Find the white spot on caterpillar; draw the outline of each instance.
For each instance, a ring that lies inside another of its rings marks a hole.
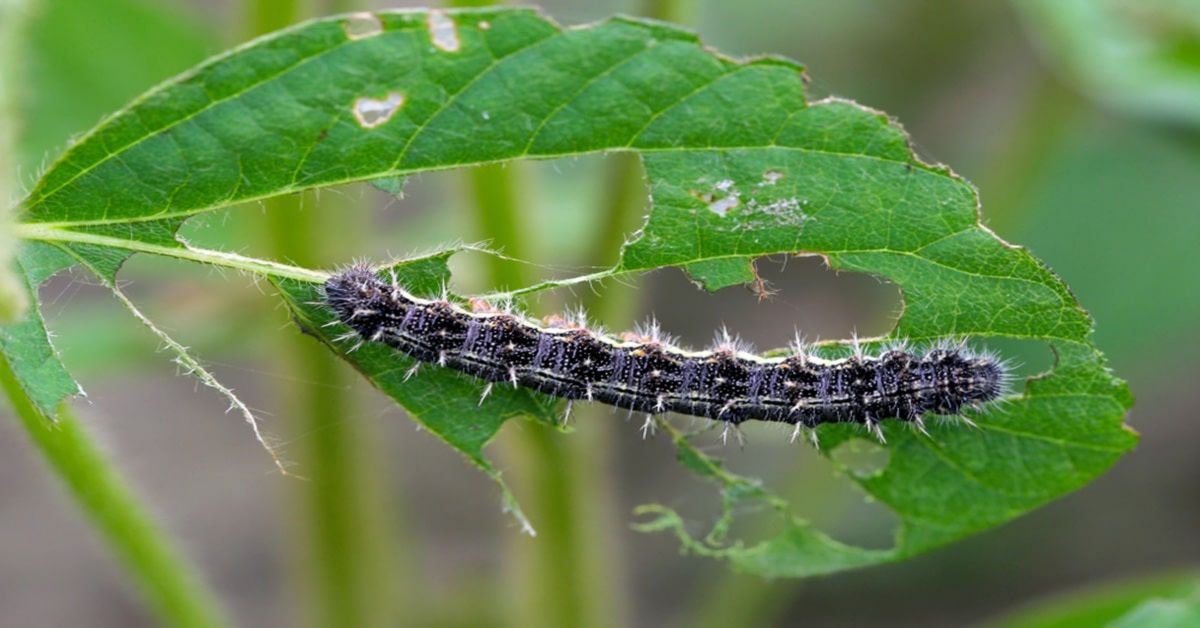
[[[359,12],[349,15],[342,25],[344,31],[350,40],[357,40],[372,37],[378,35],[383,32],[383,25],[380,19],[372,13],[368,12]]]
[[[353,113],[360,126],[364,128],[375,128],[386,122],[401,108],[405,100],[404,95],[398,92],[390,92],[383,100],[365,97],[361,97],[355,100],[353,107]]]
[[[453,19],[446,15],[445,11],[437,10],[431,10],[428,14],[427,25],[433,44],[442,51],[455,52],[459,50],[461,46],[457,30],[457,26]]]

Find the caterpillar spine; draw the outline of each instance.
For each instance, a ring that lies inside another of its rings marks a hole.
[[[797,431],[826,423],[860,423],[882,441],[881,421],[892,419],[911,423],[924,432],[924,415],[959,415],[963,410],[980,408],[1004,396],[1010,379],[1008,366],[993,354],[974,352],[961,342],[941,341],[924,351],[914,351],[903,341],[870,356],[855,340],[853,355],[833,361],[809,354],[798,340],[790,357],[766,357],[753,354],[725,328],[719,331],[713,347],[702,351],[683,350],[652,321],[616,337],[589,328],[582,312],[550,319],[544,327],[476,300],[471,311],[442,298],[426,299],[409,294],[392,276],[390,283],[378,277],[369,267],[359,264],[334,274],[325,282],[325,302],[351,331],[348,336],[360,342],[380,342],[424,362],[464,372],[487,382],[480,402],[497,383],[529,388],[570,401],[584,399],[648,414],[643,433],[653,430],[653,417],[670,411],[726,422],[726,430],[751,420],[794,424]]]

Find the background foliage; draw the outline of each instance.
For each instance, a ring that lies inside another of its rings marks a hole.
[[[420,464],[391,473],[379,455],[380,440],[364,434],[378,430],[394,430],[395,415],[372,418],[370,412],[345,410],[357,395],[344,390],[354,379],[343,376],[323,352],[284,360],[299,366],[294,373],[279,373],[278,360],[265,360],[256,367],[270,374],[300,380],[298,384],[278,383],[280,399],[304,398],[307,393],[314,402],[306,405],[316,408],[310,412],[307,425],[298,426],[298,439],[288,444],[289,457],[300,458],[302,467],[322,474],[316,477],[312,487],[299,487],[294,503],[299,512],[308,515],[297,520],[310,522],[302,527],[310,540],[297,543],[306,550],[298,555],[312,554],[305,560],[312,578],[301,584],[319,592],[313,608],[331,623],[356,617],[388,617],[390,613],[427,613],[426,617],[539,618],[551,624],[564,619],[589,618],[600,623],[636,612],[637,617],[666,613],[669,605],[660,607],[663,597],[629,596],[621,581],[637,583],[636,576],[622,576],[624,569],[604,547],[637,547],[648,542],[618,532],[628,508],[614,508],[612,502],[634,503],[676,495],[672,505],[676,511],[682,508],[684,520],[702,523],[712,517],[711,506],[699,503],[702,489],[686,482],[678,484],[665,478],[652,494],[635,489],[615,490],[604,485],[604,478],[623,468],[630,477],[669,476],[670,468],[664,466],[671,455],[662,447],[640,445],[647,453],[636,459],[612,460],[612,456],[629,456],[627,449],[640,446],[625,433],[633,429],[607,433],[609,428],[595,425],[600,421],[613,422],[607,414],[579,420],[579,431],[585,433],[560,438],[552,432],[529,426],[499,445],[513,459],[504,461],[515,477],[518,495],[526,484],[530,494],[548,496],[531,505],[531,518],[550,523],[541,525],[549,537],[536,545],[514,538],[509,569],[519,576],[507,581],[526,584],[511,593],[484,578],[473,585],[452,552],[440,551],[436,532],[404,536],[395,514],[406,510],[397,508],[396,495],[405,495],[404,502],[417,512],[405,518],[410,525],[431,525],[419,523],[432,510],[445,507],[445,500],[433,497],[447,492],[469,491],[462,486],[470,484],[471,479],[453,476],[453,471],[430,472]],[[842,93],[884,108],[906,121],[922,143],[922,150],[932,150],[940,159],[955,164],[983,187],[989,216],[995,215],[993,225],[1013,240],[1035,242],[1041,237],[1045,240],[1033,250],[1048,258],[1054,267],[1071,279],[1086,305],[1095,308],[1101,324],[1100,338],[1104,340],[1106,312],[1118,317],[1120,308],[1128,306],[1125,300],[1113,297],[1111,309],[1103,308],[1104,300],[1112,291],[1107,289],[1111,276],[1103,272],[1103,262],[1109,262],[1111,273],[1125,273],[1131,284],[1145,286],[1146,303],[1172,298],[1170,310],[1180,313],[1179,328],[1187,322],[1187,291],[1164,289],[1153,282],[1138,281],[1143,266],[1124,264],[1100,254],[1087,240],[1064,238],[1060,235],[1074,225],[1092,224],[1095,234],[1093,237],[1102,239],[1110,232],[1114,243],[1129,243],[1143,229],[1147,240],[1147,254],[1175,263],[1163,267],[1182,268],[1192,261],[1186,255],[1186,239],[1181,234],[1151,232],[1153,222],[1135,220],[1136,224],[1124,224],[1118,219],[1125,214],[1114,209],[1108,220],[1094,221],[1087,216],[1071,218],[1072,206],[1084,209],[1092,216],[1118,193],[1131,194],[1129,203],[1137,204],[1136,190],[1144,190],[1146,176],[1158,184],[1159,211],[1178,213],[1178,220],[1194,220],[1194,196],[1187,193],[1191,180],[1182,174],[1189,170],[1189,159],[1194,159],[1187,138],[1192,131],[1178,129],[1169,138],[1162,134],[1155,111],[1147,111],[1149,122],[1133,123],[1100,114],[1076,100],[1056,82],[1057,79],[1034,70],[1031,58],[1023,68],[1028,76],[1008,77],[1019,82],[1019,95],[996,99],[1000,113],[990,114],[1023,132],[1012,137],[994,138],[990,145],[985,138],[973,140],[980,146],[974,149],[958,147],[965,155],[960,159],[954,153],[956,144],[941,136],[953,135],[940,118],[938,127],[923,135],[921,120],[932,120],[929,102],[908,102],[902,96],[930,92],[918,89],[921,80],[934,81],[928,76],[910,76],[907,82],[898,84],[891,97],[879,86],[838,85],[836,89],[818,82],[815,90]],[[628,227],[638,208],[621,210],[622,205],[637,205],[618,198],[623,193],[634,199],[638,196],[636,185],[627,193],[617,184],[598,189],[609,193],[594,194],[593,197],[605,199],[598,210],[586,207],[561,207],[562,200],[584,203],[589,194],[579,194],[576,190],[587,189],[589,177],[610,177],[610,180],[630,180],[627,168],[621,162],[553,164],[553,170],[522,168],[509,171],[495,169],[476,170],[465,179],[468,188],[476,191],[475,205],[488,208],[489,212],[479,212],[480,226],[475,234],[462,234],[461,221],[453,217],[472,216],[468,211],[455,213],[454,205],[471,206],[461,195],[457,204],[452,193],[449,202],[437,200],[438,192],[464,179],[428,177],[409,189],[409,198],[399,202],[378,197],[367,191],[350,191],[345,197],[329,198],[328,194],[319,199],[320,211],[315,211],[318,199],[304,199],[304,207],[296,207],[295,200],[267,204],[265,211],[271,228],[267,234],[262,233],[262,217],[253,211],[239,211],[217,220],[188,224],[188,235],[194,241],[207,240],[223,249],[237,247],[249,255],[286,260],[310,266],[337,262],[336,251],[327,252],[335,258],[323,260],[305,256],[312,255],[310,244],[331,225],[347,234],[349,240],[360,240],[381,253],[398,248],[397,241],[410,247],[470,236],[495,236],[501,244],[516,244],[514,240],[520,233],[588,233],[587,215],[608,216],[614,223]],[[868,505],[865,508],[853,493],[840,494],[828,478],[810,479],[824,472],[819,459],[806,454],[797,461],[795,450],[773,441],[782,441],[784,436],[768,432],[757,438],[752,433],[752,456],[760,459],[761,467],[737,452],[719,452],[731,458],[730,467],[738,468],[737,464],[767,477],[776,474],[774,485],[791,474],[804,477],[784,483],[790,498],[792,493],[805,496],[791,501],[807,515],[811,513],[816,522],[836,532],[836,537],[871,546],[886,547],[887,521]],[[67,299],[69,307],[62,307],[63,317],[61,321],[67,362],[86,384],[88,356],[106,355],[105,367],[111,374],[115,366],[125,365],[135,369],[147,356],[154,358],[143,340],[140,347],[136,338],[98,337],[83,331],[111,318],[115,330],[121,325],[111,309],[106,311],[101,299],[87,297],[86,293]],[[715,591],[721,595],[705,595],[694,574],[690,586],[678,586],[679,595],[686,595],[689,587],[696,598],[708,601],[696,608],[697,617],[718,618],[729,612],[742,619],[768,617],[771,613],[785,612],[789,604],[806,601],[793,584],[762,584],[760,581],[713,574]],[[202,328],[213,326],[198,325],[186,320],[187,310],[196,308],[196,298],[167,291],[166,297],[154,297],[154,290],[146,298],[158,302],[160,320],[178,320],[177,328],[188,335],[184,340],[200,348],[198,352],[211,359],[226,347],[234,361],[254,355],[253,347],[279,341],[276,323],[262,323],[260,315],[250,315],[245,324],[226,326],[237,331],[231,338],[228,331]],[[32,42],[59,51],[60,56],[54,54],[31,55],[38,63],[60,63],[58,71],[37,72],[38,80],[49,85],[30,90],[26,106],[37,112],[36,98],[46,98],[47,104],[69,99],[53,97],[55,80],[77,89],[78,83],[62,77],[80,72],[79,64],[100,62],[111,50],[122,50],[111,44],[101,47],[102,54],[60,43],[55,49],[53,42],[69,30],[70,18],[83,12],[70,12],[69,3],[50,3],[54,9],[66,11],[61,21],[50,21],[47,17],[35,19]],[[1129,310],[1128,340],[1124,346],[1118,332],[1112,340],[1118,359],[1128,362],[1130,372],[1137,372],[1136,354],[1158,348],[1159,353],[1145,353],[1156,358],[1149,366],[1160,366],[1160,358],[1167,356],[1166,362],[1182,361],[1186,372],[1186,353],[1180,353],[1178,336],[1172,336],[1171,320],[1165,321],[1164,329],[1146,330],[1136,324],[1138,309]],[[222,452],[242,450],[247,464],[252,467],[264,461],[244,442],[245,433],[237,431],[236,421],[213,422],[211,409],[199,411],[193,421],[171,421],[171,430],[163,429],[154,441],[153,431],[137,424],[134,442],[162,443],[150,449],[168,448],[166,442],[187,443],[186,429],[197,429],[195,423],[205,421],[210,428],[229,427],[225,442],[213,442]],[[528,237],[523,250],[505,245],[505,250],[524,259],[551,260],[555,263],[608,263],[611,259],[602,256],[612,254],[612,246],[589,258],[574,256],[565,244],[571,238]],[[948,25],[974,25],[980,32],[999,33],[997,48],[1020,50],[1025,43],[1008,13],[970,13],[940,16]],[[247,319],[240,301],[247,297],[232,296],[228,280],[210,280],[201,276],[193,283],[212,293],[201,300],[198,321],[212,317],[213,307],[217,316],[229,321]],[[371,228],[356,223],[354,218],[323,223],[321,216],[335,213],[329,209],[340,204],[351,214],[350,204],[382,201],[393,206],[378,223],[389,228]],[[1085,168],[1071,159],[1096,160],[1105,154],[1105,145],[1071,148],[1075,135],[1071,129],[1082,128],[1078,136],[1114,142],[1108,150],[1113,164],[1105,185],[1112,185],[1108,196],[1088,178],[1094,170]],[[720,43],[721,37],[729,38],[731,51],[745,50],[745,44],[735,44],[740,21],[714,15],[708,6],[697,6],[696,14],[707,40]],[[55,116],[24,116],[48,125],[62,119],[59,136],[53,130],[46,133],[46,143],[26,142],[26,156],[53,150],[55,139],[90,126],[91,120],[73,120],[70,111]],[[468,271],[463,276],[490,274],[498,286],[515,286],[537,277],[540,269],[504,264],[490,259],[482,260],[483,274]],[[180,274],[188,274],[186,267],[165,271],[163,265],[136,262],[121,276],[142,278],[138,285],[151,285],[170,277],[171,286],[187,280],[178,279]],[[687,285],[672,276],[656,279],[652,291],[661,300],[650,306],[668,319],[672,308],[669,305],[681,297],[670,297],[676,290],[689,290]],[[493,514],[496,499],[488,494],[477,495],[475,513],[485,523],[479,528],[479,538],[495,538],[494,531],[506,525]],[[842,76],[821,69],[820,29],[814,29],[812,49],[789,49],[785,44],[773,49],[807,60],[819,78]],[[828,13],[830,23],[837,23],[848,29],[846,36],[869,42],[870,23],[849,9],[847,13]],[[793,261],[792,267],[777,277],[786,298],[788,285],[801,286],[794,277],[801,277],[808,285],[825,280],[819,267],[808,267]],[[447,603],[428,603],[429,596],[416,591],[414,571],[449,571],[449,575],[426,585],[448,593]],[[132,22],[154,27],[147,28],[148,37],[161,36],[171,28],[194,32],[197,22],[179,22],[167,14]],[[254,617],[253,613],[271,614],[269,599],[274,600],[278,595],[250,595],[244,604],[235,600],[235,616]],[[508,222],[525,226],[516,233],[507,236],[486,224],[490,210],[507,206],[515,219]],[[889,295],[870,297],[870,291],[857,287],[850,292],[867,292],[866,303],[857,308],[854,304],[818,304],[834,314],[826,315],[835,322],[840,310],[880,310],[879,303],[886,303]],[[528,179],[539,178],[546,181],[546,191],[542,195],[556,206],[550,211],[537,208]],[[874,578],[882,578],[881,574],[848,576],[839,582],[838,594],[850,595],[854,587],[843,590],[849,584],[870,588]],[[575,577],[586,574],[582,580],[597,583],[594,587],[568,587],[553,575],[576,569]],[[256,20],[264,16],[281,19],[288,16],[288,11],[270,11],[268,6],[248,20],[263,30],[283,24],[266,24]],[[1129,172],[1131,146],[1143,148],[1146,158],[1140,162],[1146,173]],[[183,60],[177,67],[154,74],[154,66],[142,87],[196,61],[202,55]],[[980,115],[964,116],[959,128],[979,134],[978,129],[989,126],[977,118]],[[279,347],[274,350],[302,356],[316,345],[303,339],[291,348]],[[144,400],[124,413],[124,424],[153,413],[146,412]],[[172,37],[172,50],[186,51],[188,41],[203,41],[203,35]],[[175,384],[154,384],[152,388],[146,387],[146,375],[135,373],[129,382],[140,382],[141,390],[165,391]],[[998,203],[988,201],[989,179],[997,182],[994,187],[1005,190]],[[1081,365],[1094,360],[1063,345],[1068,366],[1074,357],[1082,360]],[[554,498],[568,495],[580,506],[576,512],[562,512],[563,500]],[[947,69],[942,89],[952,95],[957,75]],[[847,333],[845,322],[829,324],[827,335],[844,336]],[[921,5],[899,10],[907,19],[922,19]],[[774,331],[790,327],[795,322],[791,317],[776,315]],[[566,21],[593,16],[572,13],[572,9],[552,10]],[[1064,538],[1049,541],[1051,550],[1063,551],[1075,539]],[[753,306],[751,298],[744,298],[742,316],[753,316],[762,306]],[[437,448],[428,438],[416,445],[419,455],[432,455],[428,450]],[[264,491],[290,490],[286,484],[276,486],[274,475],[261,487]],[[76,316],[79,348],[71,348],[71,317]],[[1063,252],[1059,261],[1053,252],[1069,244],[1076,244],[1075,258]],[[774,333],[764,324],[762,343],[784,337],[782,333]],[[837,459],[838,464],[854,471],[862,463],[851,458]],[[1099,302],[1094,306],[1086,288],[1089,277],[1096,277],[1097,285],[1092,295]],[[936,613],[979,613],[978,609],[937,608]],[[976,567],[985,557],[971,555],[971,544],[967,544],[965,559]],[[1022,524],[1015,526],[1017,533],[1007,531],[989,536],[993,544],[1005,540],[1005,534],[1018,534]],[[1138,511],[1142,516],[1164,516],[1171,521],[1169,513],[1160,515],[1158,508],[1145,508]],[[93,263],[102,265],[116,262],[106,254],[92,255]],[[202,465],[187,476],[212,477],[211,469]],[[404,484],[399,491],[388,490],[389,477],[399,477]],[[457,543],[465,536],[463,530],[445,536],[445,543]],[[711,277],[739,277],[728,265]],[[647,582],[676,581],[674,578],[646,573]],[[478,590],[476,602],[463,602],[462,591]],[[1149,380],[1164,390],[1152,390],[1155,394],[1167,394],[1169,381]],[[1004,600],[981,597],[980,607],[1000,605]],[[113,33],[115,39],[138,41],[136,33]],[[117,66],[138,66],[138,58],[112,61]],[[117,104],[142,88],[134,88],[113,97]],[[419,207],[442,207],[443,211],[413,215]],[[712,328],[715,319],[695,322],[697,329],[703,330]],[[1077,194],[1095,193],[1091,204],[1080,203]],[[889,326],[886,322],[861,321],[884,332]],[[629,556],[638,556],[639,566],[649,554],[631,548]],[[613,307],[613,301],[619,301],[621,294],[610,295],[600,307]],[[705,19],[721,23],[710,38]],[[129,5],[113,9],[126,11],[147,11],[144,7]],[[713,271],[713,267],[690,268],[695,276]],[[681,560],[669,555],[660,564],[665,568]],[[550,611],[541,599],[563,600]],[[834,258],[835,263],[854,267],[854,260]],[[860,268],[878,269],[879,262],[862,262]],[[120,417],[119,404],[102,411]],[[1058,232],[1052,224],[1038,225],[1037,220],[1058,220]],[[443,469],[456,469],[456,461],[446,458]],[[721,316],[735,322],[739,314],[735,310]],[[1063,264],[1071,265],[1074,258],[1079,267],[1074,275]],[[114,108],[115,102],[90,114],[94,116]],[[783,301],[783,307],[795,309],[800,301]],[[254,563],[260,568],[273,560],[264,557]],[[1070,477],[1063,478],[1062,490],[1073,486]],[[66,291],[78,291],[78,283],[66,283]],[[560,557],[548,556],[545,547],[555,548]],[[856,76],[872,75],[846,71],[847,81]],[[754,50],[762,50],[766,42],[756,39]],[[650,537],[660,550],[665,539]],[[229,539],[226,534],[211,535],[214,541]],[[998,80],[986,73],[982,85]],[[790,10],[764,5],[762,11]],[[26,172],[37,157],[26,157]],[[830,61],[827,67],[835,68],[847,63]],[[52,405],[55,393],[48,393],[47,409]],[[1041,500],[1036,495],[1025,496],[1032,504]],[[80,301],[88,308],[83,314],[72,312],[80,309]],[[1045,480],[1030,484],[1039,488],[1047,487]],[[963,331],[952,324],[938,329]],[[687,320],[676,326],[688,333]],[[915,460],[915,456],[906,452],[901,460]],[[1096,497],[1098,509],[1105,507],[1102,497]],[[1084,182],[1073,180],[1072,173],[1085,177]],[[288,416],[300,416],[305,414],[279,410]],[[52,285],[46,289],[60,292],[65,288]],[[750,531],[751,536],[762,536],[764,530]],[[1078,330],[1065,336],[1079,340]],[[987,579],[971,581],[986,587]],[[384,547],[395,547],[393,552],[379,552]],[[209,52],[218,49],[216,44],[207,44]],[[1011,41],[1003,41],[1004,33],[1011,33]],[[1172,470],[1184,474],[1187,465]],[[1044,209],[1034,212],[1028,208],[1041,205]],[[1028,347],[1016,347],[1014,351],[1031,351]],[[154,301],[146,304],[147,310],[156,307]],[[465,493],[461,504],[472,501]],[[94,76],[95,72],[81,72],[81,76]],[[99,93],[109,85],[93,87]],[[1036,128],[1054,131],[1036,134]],[[1085,287],[1074,284],[1077,275]],[[1036,352],[1030,360],[1038,367]],[[214,578],[217,583],[237,581]],[[561,247],[557,253],[553,250],[554,241]],[[605,444],[620,437],[620,444]],[[658,519],[659,523],[670,523],[673,519]],[[898,436],[901,445],[908,439],[902,435]],[[710,298],[705,307],[719,302]],[[358,420],[347,420],[347,416],[361,416]],[[154,232],[145,240],[154,243]],[[847,293],[845,285],[834,289]],[[807,589],[820,591],[821,584]],[[414,555],[428,552],[426,559]],[[937,141],[939,144],[931,148],[927,143]],[[1061,176],[1051,176],[1058,167]],[[921,563],[909,569],[922,570]],[[1186,500],[1178,508],[1188,508]],[[941,568],[931,565],[931,573]],[[183,385],[181,393],[191,392]],[[656,471],[643,471],[648,465]],[[71,61],[72,53],[81,57]],[[732,582],[721,582],[725,578],[733,578]],[[946,26],[948,34],[956,29]],[[393,437],[402,441],[407,435]],[[455,521],[462,517],[449,514]],[[88,40],[103,41],[100,36]],[[430,498],[422,501],[422,492]],[[1121,177],[1129,178],[1122,186]],[[538,306],[550,308],[549,302]],[[570,439],[580,444],[566,444]],[[241,573],[236,567],[230,573]],[[348,254],[361,254],[361,249]],[[695,342],[703,342],[703,338],[695,338]],[[39,27],[46,30],[39,36]],[[806,612],[815,612],[807,605]],[[837,612],[851,613],[844,608]],[[869,303],[874,297],[879,303]],[[230,555],[238,555],[229,548]],[[631,612],[629,604],[636,604]],[[39,136],[31,133],[26,138]],[[246,385],[253,385],[253,378]]]

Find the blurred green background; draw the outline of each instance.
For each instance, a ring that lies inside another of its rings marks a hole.
[[[679,554],[674,539],[629,530],[634,505],[660,500],[701,521],[715,511],[714,494],[677,468],[669,442],[641,439],[638,423],[603,408],[580,415],[573,435],[513,423],[492,448],[544,535],[526,538],[502,512],[492,484],[295,330],[270,291],[239,275],[137,256],[122,274],[134,299],[259,411],[307,482],[281,477],[222,399],[176,373],[154,340],[101,288],[83,274],[55,278],[42,289],[45,313],[67,364],[89,393],[77,412],[241,625],[777,625],[956,625],[988,622],[1029,604],[1102,583],[1200,568],[1200,430],[1194,384],[1200,373],[1200,24],[1200,5],[1187,1],[939,2],[931,0],[555,1],[541,5],[560,23],[576,24],[623,12],[670,18],[696,28],[708,44],[730,55],[782,54],[807,64],[815,98],[834,93],[886,111],[906,125],[924,159],[947,163],[980,187],[985,221],[1004,238],[1028,247],[1062,276],[1097,320],[1097,341],[1139,399],[1129,421],[1144,436],[1138,450],[1089,487],[1002,528],[905,563],[808,581],[765,581],[731,574],[723,563]],[[478,259],[454,259],[457,287],[468,292],[586,269],[615,260],[617,242],[580,246],[612,220],[633,230],[646,200],[633,159],[596,157],[416,176],[398,198],[361,184],[201,216],[184,227],[192,242],[314,266],[404,254],[451,241],[492,239],[533,264],[496,267]],[[26,187],[67,142],[147,87],[250,37],[312,15],[385,6],[369,2],[46,0],[35,2],[22,65],[20,178]],[[15,625],[153,625],[136,592],[36,459],[14,420],[0,421],[0,624]],[[651,312],[688,343],[702,346],[722,323],[764,348],[784,344],[797,326],[812,338],[884,333],[901,305],[896,290],[869,277],[830,273],[816,259],[764,260],[759,268],[780,293],[765,304],[741,287],[705,295],[674,270],[653,273],[636,286],[558,294],[535,305],[546,311],[584,301],[617,328]],[[763,477],[792,499],[798,511],[842,539],[879,547],[891,541],[890,515],[856,493],[814,452],[788,445],[785,432],[750,429],[747,447],[721,450],[735,469]],[[487,224],[479,207],[510,206],[516,222]],[[1030,373],[1052,360],[1047,352],[1027,357]]]

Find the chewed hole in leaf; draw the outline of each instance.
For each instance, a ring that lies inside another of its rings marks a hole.
[[[814,524],[838,541],[857,547],[866,549],[891,550],[896,544],[896,532],[900,525],[901,519],[892,509],[865,493],[858,486],[848,486],[849,482],[842,481],[843,490],[834,492],[836,502],[825,505],[824,511],[801,511],[797,513],[803,516],[815,513],[812,519]]]
[[[976,344],[982,348],[1003,357],[1009,366],[1012,377],[1013,394],[1020,394],[1025,379],[1049,373],[1055,366],[1056,358],[1051,347],[1042,341],[1013,339],[1009,338],[990,338]]]
[[[427,24],[432,42],[438,49],[448,52],[455,52],[459,50],[461,45],[456,22],[443,11],[433,10],[428,13]]]
[[[383,32],[383,24],[379,17],[372,13],[368,12],[358,12],[350,15],[343,23],[343,28],[348,38],[352,40],[364,39],[378,35]]]
[[[656,296],[649,307],[666,329],[682,337],[687,345],[703,346],[711,340],[713,332],[723,324],[759,350],[783,349],[798,336],[811,343],[822,339],[882,336],[891,331],[901,310],[901,294],[894,285],[865,274],[831,272],[819,256],[790,257],[778,256],[755,260],[754,270],[767,296],[765,301],[760,300],[759,287],[733,286],[714,293],[696,289],[694,285],[679,281],[676,273],[663,273],[655,277],[655,285],[647,290]]]
[[[763,350],[787,344],[796,328],[809,339],[888,335],[897,325],[898,291],[872,277],[887,277],[905,290],[902,333],[924,340],[963,333],[985,344],[1002,335],[1055,343],[1062,366],[971,430],[930,424],[930,440],[887,425],[890,465],[880,474],[850,475],[902,520],[894,552],[873,553],[834,545],[813,533],[789,536],[766,574],[810,575],[906,557],[1000,523],[1088,482],[1132,446],[1133,438],[1119,426],[1130,399],[1089,340],[1091,322],[1062,282],[1023,249],[1008,246],[980,225],[975,189],[947,170],[918,162],[902,129],[884,114],[845,100],[809,100],[802,68],[777,58],[740,62],[716,56],[691,34],[666,25],[620,18],[564,30],[531,11],[502,9],[484,13],[421,12],[385,13],[388,35],[373,38],[380,20],[341,16],[298,26],[218,58],[115,116],[72,148],[47,172],[27,201],[25,235],[63,243],[99,260],[168,243],[182,220],[237,202],[311,187],[526,158],[543,159],[622,149],[640,152],[653,205],[642,228],[629,236],[614,270],[588,274],[610,276],[679,267],[708,289],[752,284],[711,297],[677,280],[646,289],[665,328],[700,348],[723,323]],[[529,415],[551,423],[557,414],[540,397],[512,388],[496,391],[481,410],[478,382],[431,369],[406,384],[394,353],[370,345],[350,355],[328,343],[418,420],[500,483],[482,449],[507,419]],[[188,257],[261,272],[281,288],[305,330],[320,334],[330,314],[316,306],[311,270],[182,247]],[[335,100],[311,102],[315,112],[262,134],[239,122],[249,106],[295,85],[320,85]],[[213,81],[253,69],[263,88],[235,92],[222,102],[194,104],[194,79]],[[415,293],[428,294],[450,279],[442,257],[409,260],[397,267]],[[212,161],[245,166],[243,179],[225,170],[196,168],[185,152],[162,149],[177,138],[213,136]],[[350,141],[320,143],[285,168],[276,163],[297,146],[309,146],[349,112],[362,130],[388,125],[385,132],[347,134]],[[798,516],[822,512],[821,504],[791,498],[821,491],[810,482],[799,492],[772,475],[766,486],[783,486]],[[819,430],[825,454],[865,434],[848,428]],[[892,297],[844,302],[848,280]],[[585,214],[592,206],[563,208],[560,197],[595,197],[573,189],[554,194],[557,215]],[[594,233],[580,220],[580,239],[553,231],[557,246],[575,249]],[[848,272],[822,294],[822,261]],[[129,122],[154,118],[165,125],[133,139]],[[143,185],[129,186],[129,164],[151,164]],[[636,109],[626,97],[632,87],[656,101],[653,108]],[[776,502],[739,500],[737,512],[755,515]],[[812,522],[842,540],[841,519],[816,517]],[[314,53],[305,64],[269,51],[301,49]],[[747,430],[751,458],[771,447]],[[487,43],[505,43],[506,57],[473,39],[488,28]],[[461,77],[461,92],[449,92],[436,78]],[[772,255],[809,255],[773,266],[762,258]],[[770,434],[794,460],[786,431]],[[784,462],[752,473],[795,470]],[[520,257],[541,263],[548,258],[526,251]],[[869,510],[870,521],[895,521]],[[454,232],[448,238],[495,235]],[[437,65],[444,73],[413,71]],[[392,120],[412,100],[403,120]]]
[[[830,454],[834,462],[856,477],[864,478],[879,474],[887,466],[889,459],[889,454],[887,449],[878,443],[859,438],[852,438],[836,447]]]
[[[404,95],[398,92],[389,92],[385,98],[381,99],[362,97],[355,100],[353,107],[353,113],[360,126],[367,128],[375,128],[387,122],[403,105],[405,101]]]

